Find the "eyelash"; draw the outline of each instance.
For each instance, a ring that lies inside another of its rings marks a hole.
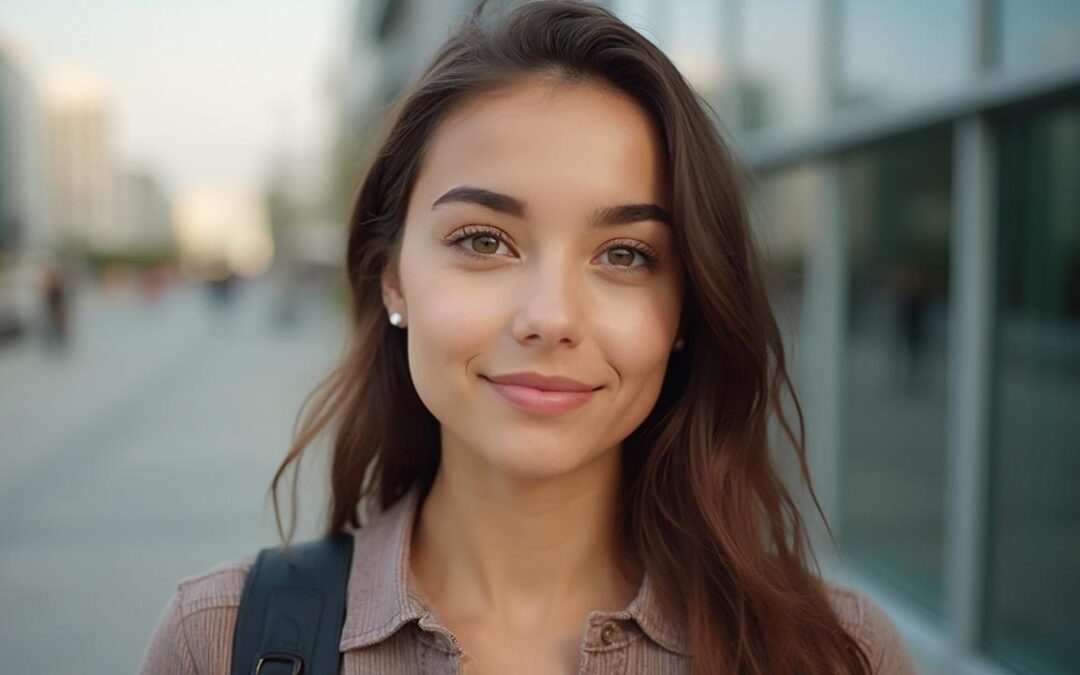
[[[659,256],[649,247],[643,243],[631,240],[623,240],[615,242],[604,251],[604,253],[613,249],[624,249],[637,252],[644,258],[645,264],[630,267],[617,265],[610,265],[619,270],[619,273],[633,275],[651,272],[659,262]],[[503,243],[507,243],[503,234],[495,228],[484,226],[466,226],[445,240],[446,246],[455,246],[462,241],[483,235],[492,237]],[[497,254],[481,254],[463,247],[458,247],[464,254],[477,259],[490,259]]]

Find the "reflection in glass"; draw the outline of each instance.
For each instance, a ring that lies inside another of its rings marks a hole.
[[[1006,70],[1021,70],[1035,67],[1056,65],[1080,60],[1080,3],[1075,0],[1041,0],[1034,2],[1027,0],[999,0],[997,31],[997,61]]]
[[[973,70],[971,57],[976,22],[971,14],[975,3],[965,0],[906,0],[899,2],[888,0],[847,0],[841,2],[841,71],[836,104],[841,107],[871,107],[922,98],[929,94],[939,93],[965,80]]]
[[[741,50],[739,79],[742,128],[748,131],[768,127],[787,127],[802,126],[814,119],[816,89],[820,84],[816,77],[815,4],[812,0],[755,0],[742,5],[744,33],[740,41]]]
[[[1075,483],[1080,472],[1080,190],[1080,103],[1073,103],[1047,112],[1004,120],[1000,128],[1000,193],[999,276],[995,338],[995,393],[986,638],[990,651],[1022,673],[1073,673],[1080,660],[1080,495]]]
[[[802,316],[804,270],[807,253],[814,239],[820,235],[818,221],[824,191],[820,169],[815,165],[800,165],[761,177],[752,202],[752,221],[756,237],[764,253],[766,281],[773,309],[790,351],[796,347]]]
[[[784,341],[784,354],[790,376],[804,413],[814,404],[806,399],[804,370],[814,349],[808,344],[802,329],[805,271],[808,253],[821,233],[819,220],[825,193],[821,169],[816,165],[808,164],[790,167],[778,172],[762,176],[756,186],[751,206],[751,219],[754,235],[763,252],[765,277],[771,305]],[[776,423],[770,431],[776,461],[801,511],[809,523],[813,520],[814,507],[800,479],[799,468],[781,428]],[[785,395],[783,400],[785,416],[797,428],[797,412],[792,401]],[[816,449],[807,448],[808,455]]]
[[[723,55],[721,49],[721,3],[717,0],[673,0],[669,2],[653,3],[663,14],[659,19],[661,23],[659,27],[662,46],[673,62],[694,88],[709,102],[715,101],[725,76]]]
[[[845,554],[865,572],[894,587],[936,616],[941,612],[944,459],[946,444],[946,337],[948,311],[951,147],[949,129],[943,128],[892,141],[848,155],[841,162],[842,206],[846,223],[850,263],[848,319],[843,369],[843,440],[840,482],[840,539]]]
[[[725,34],[725,19],[725,0],[617,0],[608,3],[622,20],[654,42],[663,50],[691,86],[709,106],[726,129],[735,129],[739,115],[737,102],[735,77],[728,59],[726,40],[734,37]]]

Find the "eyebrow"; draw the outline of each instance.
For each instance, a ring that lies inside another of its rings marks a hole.
[[[433,202],[432,210],[442,204],[455,202],[476,204],[500,213],[522,218],[526,216],[526,206],[524,202],[512,196],[477,187],[459,186],[448,191]],[[653,219],[671,226],[672,218],[661,206],[651,203],[638,203],[605,207],[597,210],[590,221],[590,226],[595,227],[625,224]]]

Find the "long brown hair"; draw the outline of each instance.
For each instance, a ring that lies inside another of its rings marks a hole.
[[[616,86],[652,116],[663,142],[676,239],[688,283],[682,318],[685,348],[672,356],[657,403],[644,422],[623,443],[622,533],[649,572],[664,605],[687,621],[696,673],[870,673],[869,661],[857,641],[842,627],[815,567],[802,518],[770,455],[767,429],[774,413],[794,451],[801,476],[816,508],[805,458],[803,416],[786,368],[781,335],[771,310],[745,205],[746,177],[724,143],[710,110],[658,48],[604,8],[586,3],[542,0],[518,5],[492,22],[482,19],[479,7],[444,43],[416,83],[401,98],[358,191],[349,224],[346,266],[352,313],[352,339],[339,364],[304,401],[292,447],[271,482],[275,517],[286,546],[295,532],[295,513],[285,536],[277,501],[279,480],[322,431],[333,429],[327,534],[362,525],[364,506],[386,509],[414,485],[428,490],[440,463],[439,423],[422,403],[410,379],[404,332],[388,325],[379,281],[386,265],[397,260],[407,201],[435,126],[452,104],[479,92],[493,90],[528,75]],[[784,414],[782,391],[790,393],[798,423],[797,435]]]

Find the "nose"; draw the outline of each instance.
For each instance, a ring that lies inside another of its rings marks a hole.
[[[588,290],[585,285],[582,271],[572,263],[569,255],[550,256],[546,261],[540,261],[526,274],[520,277],[519,307],[514,315],[512,331],[516,340],[523,345],[552,347],[560,345],[572,346],[580,342],[584,327],[584,317],[583,312],[589,303]]]

